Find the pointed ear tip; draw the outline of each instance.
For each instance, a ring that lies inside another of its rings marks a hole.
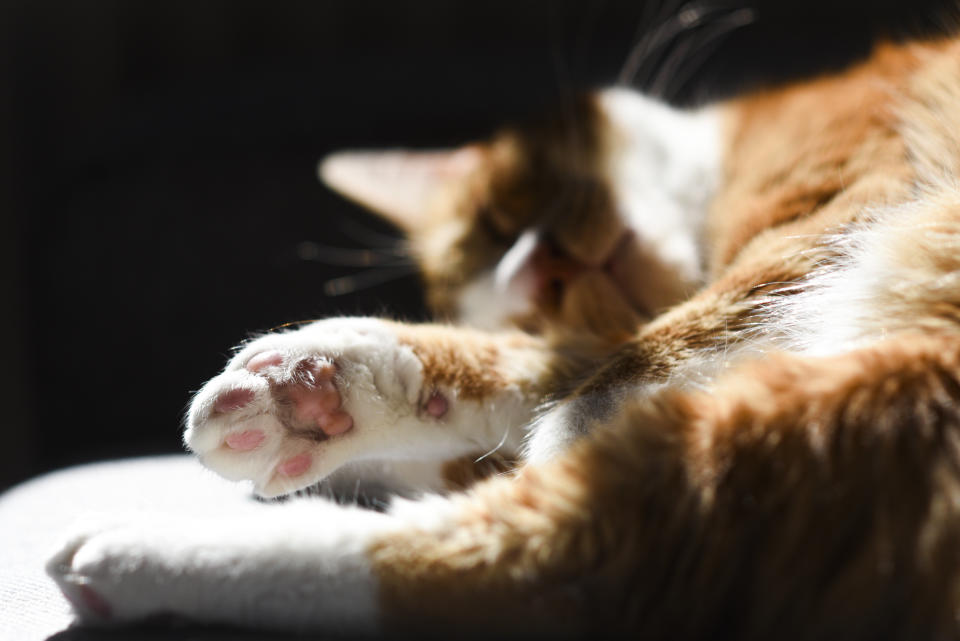
[[[337,151],[326,155],[319,160],[316,167],[317,177],[325,184],[329,185],[331,181],[331,174],[335,173],[339,154]]]
[[[349,181],[351,168],[355,168],[355,162],[356,154],[348,151],[337,151],[326,155],[317,163],[317,176],[321,182],[332,189],[339,190],[344,187],[344,183]]]
[[[329,178],[329,168],[326,163],[326,159],[320,161],[317,165],[316,170],[316,175],[320,182],[328,187],[330,183]]]

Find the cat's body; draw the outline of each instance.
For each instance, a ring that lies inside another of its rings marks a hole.
[[[869,61],[840,74],[748,96],[693,112],[679,112],[624,90],[607,91],[576,106],[576,125],[552,122],[447,155],[336,156],[322,167],[326,180],[405,227],[422,262],[432,304],[460,325],[409,325],[374,319],[332,319],[250,341],[194,399],[185,439],[205,464],[229,478],[248,479],[267,497],[302,489],[332,475],[346,483],[371,478],[405,494],[467,484],[472,460],[520,460],[517,470],[450,495],[395,502],[385,514],[311,500],[262,507],[269,517],[213,523],[145,522],[87,528],[74,535],[51,562],[50,570],[86,620],[127,621],[166,611],[200,620],[294,628],[374,630],[409,624],[429,629],[571,636],[596,632],[656,638],[954,638],[960,636],[960,250],[960,42],[882,46]]]

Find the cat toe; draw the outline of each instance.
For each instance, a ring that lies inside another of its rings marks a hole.
[[[255,391],[250,389],[240,388],[226,391],[216,398],[213,405],[213,412],[224,414],[242,408],[250,404],[255,399]]]
[[[336,364],[330,359],[315,355],[293,355],[274,350],[267,350],[250,355],[242,366],[228,370],[208,383],[195,398],[187,423],[185,442],[200,457],[204,464],[228,479],[253,481],[259,493],[270,496],[291,492],[317,481],[342,462],[330,451],[326,442],[333,438],[342,439],[354,429],[354,417],[344,406]]]
[[[98,522],[95,517],[91,517],[74,525],[73,530],[58,547],[46,564],[46,572],[56,583],[62,594],[71,605],[76,616],[83,622],[101,624],[108,623],[113,619],[114,609],[95,584],[98,579],[91,575],[99,568],[97,554],[88,554],[89,543],[102,532],[114,527],[106,522]]]
[[[285,423],[292,431],[309,433],[319,440],[329,437],[342,435],[353,427],[353,417],[342,408],[343,400],[335,380],[337,369],[333,363],[325,359],[309,358],[298,363],[294,368],[295,373],[290,382],[275,386],[275,395],[282,410],[286,410],[283,417]]]

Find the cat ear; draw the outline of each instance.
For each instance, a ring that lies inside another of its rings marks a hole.
[[[474,145],[452,150],[411,151],[405,150],[363,151],[337,152],[325,158],[319,165],[318,172],[322,181],[333,190],[381,215],[404,230],[416,229],[429,222],[431,201],[444,187],[464,178],[479,166],[482,151]]]

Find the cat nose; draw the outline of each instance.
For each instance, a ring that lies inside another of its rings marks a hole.
[[[582,273],[586,268],[586,266],[565,252],[556,244],[545,238],[531,254],[529,261],[534,275],[536,291],[539,297],[550,296],[556,297],[562,294],[567,284]]]
[[[569,254],[547,236],[536,230],[525,231],[498,264],[495,274],[495,282],[499,290],[505,293],[540,300],[558,300],[567,284],[582,273],[588,267]]]

